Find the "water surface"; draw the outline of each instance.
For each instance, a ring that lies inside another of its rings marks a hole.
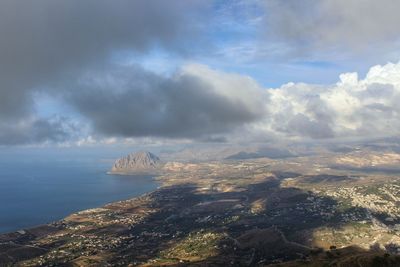
[[[156,189],[158,185],[150,176],[129,176],[107,175],[106,172],[110,167],[112,163],[111,159],[106,159],[98,155],[85,154],[81,155],[75,152],[45,153],[12,153],[8,154],[0,150],[0,233],[8,232],[50,222],[61,219],[70,214],[85,209],[98,207],[110,202],[131,198]]]

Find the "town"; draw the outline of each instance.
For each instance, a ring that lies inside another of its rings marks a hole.
[[[134,199],[112,203],[100,208],[82,211],[57,222],[0,236],[0,263],[21,266],[59,266],[71,264],[75,266],[121,266],[200,265],[209,264],[233,266],[262,266],[291,263],[302,264],[313,262],[327,262],[348,259],[342,255],[355,254],[362,258],[381,258],[388,257],[392,260],[400,260],[400,237],[399,180],[394,176],[389,176],[361,173],[345,176],[332,169],[330,173],[320,174],[321,166],[307,165],[305,160],[299,165],[294,158],[291,163],[268,159],[253,160],[188,163],[171,162],[165,165],[165,172],[155,178],[161,183],[160,189]],[[294,166],[289,172],[279,168],[283,166]],[[326,165],[324,171],[330,171]]]

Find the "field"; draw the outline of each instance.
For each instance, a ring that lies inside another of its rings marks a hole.
[[[357,262],[363,266],[396,266],[400,261],[400,221],[398,181],[396,175],[361,171],[344,171],[319,162],[316,167],[314,159],[300,158],[280,160],[263,158],[254,160],[236,160],[195,163],[168,163],[164,173],[156,178],[163,184],[158,190],[134,199],[112,203],[101,208],[83,211],[49,225],[0,236],[0,265],[37,266],[214,266],[324,266],[335,263],[339,266],[353,266],[349,262]]]

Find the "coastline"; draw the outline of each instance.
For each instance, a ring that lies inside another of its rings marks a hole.
[[[308,255],[307,260],[325,263],[348,259],[344,252],[349,251],[351,256],[370,257],[390,255],[384,250],[370,250],[371,245],[377,243],[376,236],[380,236],[379,243],[386,244],[388,236],[393,237],[391,228],[375,227],[376,217],[356,228],[366,237],[363,246],[354,251],[354,246],[361,243],[348,239],[336,240],[336,233],[329,228],[339,222],[346,226],[349,234],[353,232],[353,225],[346,220],[356,215],[358,211],[343,209],[331,195],[329,186],[333,177],[342,186],[348,186],[347,180],[335,172],[323,175],[317,173],[303,175],[294,168],[287,171],[288,163],[270,168],[271,160],[235,162],[187,164],[156,178],[162,184],[159,188],[129,199],[109,203],[97,208],[88,209],[72,214],[57,222],[0,236],[0,266],[14,265],[27,267],[40,266],[157,266],[229,266],[250,266],[254,258],[268,264],[285,255],[285,261],[305,260],[303,255]],[[342,250],[332,259],[332,244]],[[364,185],[364,180],[351,180],[354,186]],[[390,178],[381,177],[384,184]],[[365,175],[369,180],[377,177]],[[326,238],[327,242],[321,242],[321,237]]]
[[[46,201],[44,206],[40,206],[34,202],[30,202],[30,206],[34,207],[27,213],[21,213],[25,210],[15,210],[13,217],[9,217],[1,221],[0,236],[14,233],[20,231],[24,231],[44,225],[50,225],[62,220],[76,213],[105,206],[117,202],[133,199],[152,192],[160,187],[160,183],[154,174],[145,173],[129,174],[124,177],[118,178],[117,174],[107,174],[103,171],[103,176],[95,186],[89,195],[84,195],[75,200],[71,204],[70,199],[74,196],[63,191],[59,192],[56,201],[49,202],[48,206]],[[84,189],[78,185],[78,189],[74,192],[85,192],[86,187],[90,187],[90,184],[86,184]],[[17,202],[13,202],[13,206],[18,205],[23,205],[22,200],[21,203]],[[23,217],[24,219],[19,221],[18,217]],[[51,212],[57,208],[57,213]],[[113,178],[108,175],[115,175]],[[34,209],[38,207],[37,211]]]
[[[68,215],[58,220],[53,221],[46,223],[35,225],[31,227],[22,228],[14,231],[4,232],[0,232],[0,244],[3,240],[2,237],[7,236],[18,234],[23,235],[28,234],[33,230],[37,230],[35,229],[46,227],[50,227],[56,225],[65,220],[65,219],[70,217],[76,215],[86,214],[91,212],[95,212],[99,210],[105,209],[105,207],[122,203],[128,201],[133,201],[137,199],[137,198],[146,197],[146,196],[156,192],[158,190],[162,188],[162,186],[158,186],[157,188],[151,191],[143,193],[140,195],[125,199],[109,202],[102,205],[91,208],[84,209],[71,213]],[[155,182],[159,182],[153,177],[151,179]],[[129,176],[133,174],[125,174]]]
[[[155,175],[156,176],[161,175],[163,173],[160,171],[148,171],[145,170],[141,171],[109,171],[105,173],[108,175],[113,175],[130,176],[153,176],[153,179]]]

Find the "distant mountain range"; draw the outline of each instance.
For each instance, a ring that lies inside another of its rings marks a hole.
[[[229,156],[225,157],[225,159],[232,160],[243,160],[247,159],[266,158],[273,158],[271,159],[280,158],[285,158],[292,157],[295,155],[288,150],[275,148],[262,148],[251,151],[240,151]]]
[[[161,154],[163,159],[167,159],[167,161],[192,162],[206,161],[215,160],[241,160],[259,158],[286,158],[296,156],[297,154],[296,152],[292,152],[291,149],[274,147],[272,146],[240,146],[218,145],[208,146],[204,147],[198,146],[188,147],[178,151],[166,151]]]
[[[110,173],[120,174],[143,173],[150,173],[158,171],[160,167],[160,163],[161,161],[159,157],[147,151],[138,151],[140,152],[132,153],[115,161]]]

